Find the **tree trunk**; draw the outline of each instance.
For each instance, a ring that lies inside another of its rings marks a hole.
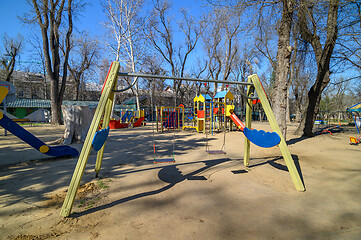
[[[303,132],[303,135],[306,136],[310,137],[314,136],[313,133],[314,122],[315,122],[317,114],[319,109],[319,105],[321,98],[321,94],[322,92],[329,82],[329,76],[330,74],[328,69],[327,68],[326,73],[323,73],[321,68],[320,70],[319,68],[316,81],[308,93],[308,104],[306,112],[305,120],[305,124]],[[323,63],[324,67],[329,67],[329,63],[328,64],[324,64]]]
[[[36,0],[32,0],[31,3],[36,15],[36,19],[40,27],[43,41],[43,52],[44,54],[46,71],[49,76],[51,84],[50,97],[51,99],[52,123],[57,125],[61,123],[61,106],[65,89],[65,85],[67,77],[67,70],[70,47],[70,39],[73,27],[72,18],[72,0],[68,0],[66,5],[64,0],[50,2],[50,7],[48,1],[44,0],[40,3]],[[59,52],[60,41],[59,30],[62,26],[61,22],[66,11],[67,17],[68,28],[65,27],[61,30],[66,30],[65,43],[66,47],[64,55],[62,78],[59,91],[61,60]]]
[[[275,81],[275,85],[273,99],[273,111],[282,133],[286,139],[287,124],[286,123],[288,88],[288,75],[290,67],[290,63],[292,48],[290,45],[290,36],[292,24],[293,12],[294,4],[293,0],[283,0],[283,9],[281,23],[278,31],[279,39],[278,43],[277,62]]]
[[[80,82],[76,81],[75,84],[75,90],[74,88],[75,92],[75,100],[79,100],[80,85]]]
[[[62,111],[64,119],[65,129],[64,136],[64,140],[63,144],[70,144],[76,141],[80,141],[84,142],[92,120],[93,116],[92,110],[87,106],[62,105]]]
[[[59,103],[58,98],[58,82],[57,80],[50,77],[50,86],[51,108],[51,114],[52,124],[59,125],[62,123],[61,118],[61,103]]]
[[[327,25],[327,38],[323,47],[320,41],[320,37],[316,33],[315,29],[308,29],[307,20],[312,13],[308,12],[306,5],[302,5],[303,9],[299,10],[299,16],[301,35],[303,39],[311,44],[314,51],[317,64],[317,76],[314,84],[308,93],[308,104],[304,124],[303,135],[309,137],[313,136],[312,128],[313,129],[315,119],[317,114],[322,92],[328,84],[330,80],[330,61],[337,38],[338,34],[337,20],[338,16],[339,0],[330,0],[328,8]]]

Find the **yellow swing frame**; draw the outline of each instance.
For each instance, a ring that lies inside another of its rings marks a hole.
[[[180,79],[203,82],[213,82],[233,84],[241,84],[250,86],[254,86],[271,126],[273,131],[277,132],[281,139],[279,146],[296,189],[299,191],[305,191],[305,188],[289,151],[286,143],[282,135],[259,79],[257,75],[248,76],[248,83],[239,83],[227,81],[219,81],[207,79],[184,78],[164,76],[155,76],[153,75],[125,73],[123,74],[119,73],[120,66],[118,62],[113,62],[110,67],[106,81],[104,85],[100,99],[90,126],[89,130],[79,157],[60,213],[61,216],[66,217],[70,215],[74,203],[75,197],[81,181],[92,147],[92,141],[98,129],[101,119],[103,118],[102,128],[105,129],[109,126],[110,117],[114,98],[114,93],[118,91],[123,91],[132,87],[136,83],[137,79],[133,81],[133,84],[125,89],[120,90],[116,90],[117,83],[119,75],[134,77],[162,78],[165,79]],[[248,103],[246,109],[246,127],[251,128],[252,100],[248,98]],[[95,172],[99,173],[101,167],[105,143],[99,151],[98,150],[95,168]],[[250,150],[250,142],[247,138],[245,141],[244,162],[244,166],[249,166]],[[248,87],[247,93],[250,98],[252,94],[252,87]]]

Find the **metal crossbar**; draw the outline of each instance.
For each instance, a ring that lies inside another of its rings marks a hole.
[[[226,81],[222,80],[204,79],[196,78],[182,77],[168,76],[156,75],[137,73],[126,73],[118,72],[118,76],[138,77],[145,78],[151,78],[164,79],[183,80],[189,81],[204,82],[223,83],[229,84],[244,85],[248,85],[252,86],[254,84],[252,83],[246,82]]]

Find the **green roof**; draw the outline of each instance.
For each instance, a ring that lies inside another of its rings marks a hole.
[[[7,107],[12,108],[21,108],[19,107],[28,108],[51,108],[50,101],[51,100],[37,99],[17,99],[13,102],[7,103]]]
[[[21,99],[19,98],[14,101],[15,102],[7,103],[7,107],[10,108],[51,108],[51,102],[50,100],[40,99]],[[82,101],[64,100],[62,104],[63,105],[70,105],[89,106],[94,108],[98,105],[98,101]],[[116,104],[115,109],[127,108],[128,107]]]

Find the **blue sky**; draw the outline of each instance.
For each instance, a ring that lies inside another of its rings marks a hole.
[[[17,34],[17,33],[28,32],[25,28],[23,24],[21,24],[17,16],[20,16],[27,12],[29,8],[28,7],[25,0],[15,0],[9,1],[4,0],[0,1],[0,21],[1,25],[0,32],[1,35],[5,33],[5,31],[8,35],[13,36]]]
[[[31,34],[30,26],[22,23],[21,22],[18,17],[23,15],[31,10],[31,8],[26,0],[0,0],[0,21],[1,25],[0,32],[1,35],[5,33],[11,36],[15,36],[16,34],[21,33],[25,38],[30,32]],[[104,22],[105,19],[101,5],[101,1],[92,0],[94,1],[87,1],[89,2],[86,6],[84,11],[79,18],[75,23],[76,27],[81,30],[88,29],[92,35],[97,35],[102,29],[101,22]],[[179,9],[183,8],[192,9],[192,14],[200,11],[202,2],[201,0],[178,0],[172,2],[173,11],[176,13]],[[39,26],[34,26],[37,28]]]
[[[1,21],[0,36],[3,36],[5,33],[11,37],[15,37],[17,34],[21,34],[26,40],[31,39],[35,32],[39,37],[40,35],[39,26],[36,24],[32,26],[25,24],[23,24],[19,18],[32,9],[30,7],[26,0],[0,0],[0,23]],[[88,3],[85,8],[85,9],[74,23],[75,28],[79,31],[87,30],[92,37],[101,36],[103,33],[103,28],[101,23],[105,21],[105,17],[101,5],[101,1],[91,0],[93,1],[83,1]],[[181,8],[191,9],[192,14],[200,13],[201,11],[202,0],[180,0],[176,1],[171,1],[175,18]],[[31,52],[32,50],[30,44],[25,43],[26,47],[21,54],[21,61],[31,61]]]

